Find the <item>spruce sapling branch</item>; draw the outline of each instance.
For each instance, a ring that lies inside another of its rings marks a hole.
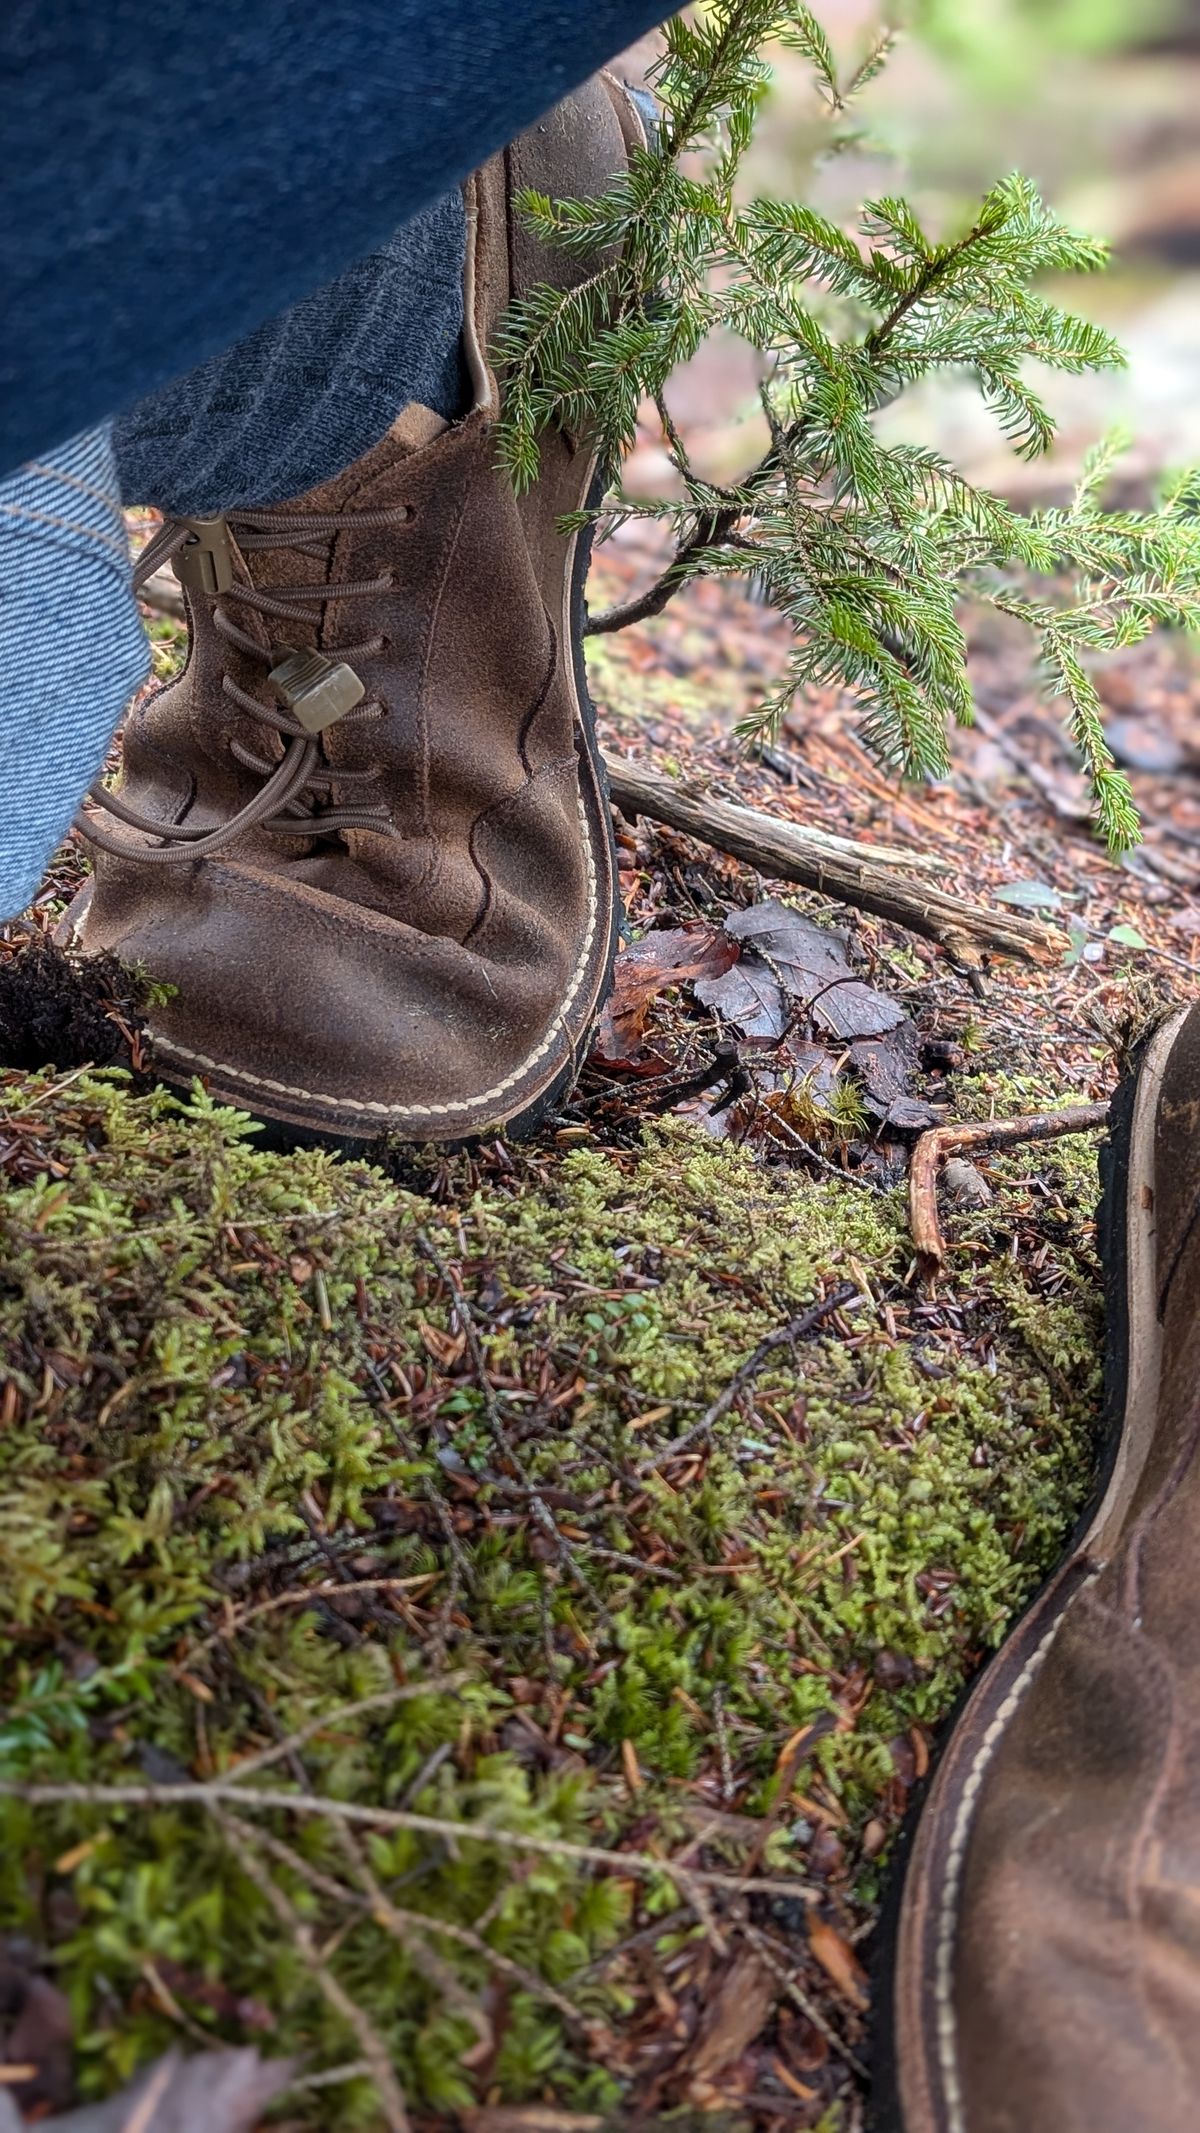
[[[868,744],[906,777],[942,774],[949,726],[972,717],[962,605],[982,598],[1024,622],[1090,778],[1096,823],[1114,851],[1137,841],[1133,798],[1106,745],[1093,661],[1157,627],[1200,629],[1200,473],[1176,476],[1156,511],[1115,513],[1102,503],[1122,442],[1109,438],[1089,458],[1069,509],[1017,512],[935,454],[881,438],[877,416],[923,378],[967,373],[1017,454],[1033,459],[1051,447],[1055,423],[1025,372],[1032,361],[1070,375],[1119,366],[1123,354],[1112,336],[1044,295],[1040,278],[1101,270],[1105,247],[1059,220],[1027,178],[1015,173],[991,188],[961,235],[936,238],[902,196],[866,202],[851,232],[804,202],[739,197],[737,181],[769,80],[769,48],[779,42],[804,55],[833,137],[890,52],[892,32],[881,31],[843,81],[828,37],[814,13],[794,0],[712,0],[692,17],[671,20],[653,77],[661,112],[656,138],[597,200],[523,199],[524,218],[540,241],[595,262],[574,289],[537,288],[509,315],[497,346],[505,383],[500,453],[518,489],[535,478],[541,434],[558,425],[586,435],[613,469],[633,445],[641,408],[655,405],[683,496],[640,505],[616,493],[593,515],[605,526],[634,515],[659,518],[674,531],[675,555],[654,584],[588,625],[603,633],[653,618],[696,575],[747,571],[792,627],[794,646],[786,678],[746,730],[770,728],[804,687],[835,684],[860,702]],[[770,445],[757,464],[725,490],[697,478],[665,397],[670,372],[718,328],[737,334],[760,357]]]

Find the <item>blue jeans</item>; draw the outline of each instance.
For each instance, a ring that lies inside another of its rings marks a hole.
[[[443,200],[468,172],[669,11],[660,0],[464,0],[438,11],[412,0],[252,0],[165,0],[148,12],[138,0],[11,0],[0,16],[0,105],[5,117],[0,191],[0,793],[0,915],[21,908],[103,756],[114,722],[148,667],[120,538],[112,420],[393,243],[397,227]]]

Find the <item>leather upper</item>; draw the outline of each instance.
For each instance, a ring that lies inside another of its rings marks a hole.
[[[513,1116],[572,1062],[597,1003],[612,945],[611,831],[576,675],[572,607],[575,540],[556,521],[587,500],[594,460],[584,443],[558,432],[545,439],[540,479],[518,500],[497,465],[495,381],[481,357],[507,300],[532,280],[579,276],[587,264],[538,250],[518,227],[511,205],[518,184],[574,193],[597,189],[626,161],[629,118],[613,85],[594,81],[477,175],[468,188],[471,320],[478,404],[452,427],[414,408],[353,468],[285,509],[300,521],[293,545],[258,547],[254,513],[233,517],[235,587],[215,603],[190,596],[191,650],[184,675],[132,715],[125,734],[121,798],[156,820],[205,830],[230,820],[263,782],[237,757],[237,744],[281,758],[284,742],[253,719],[228,689],[263,700],[274,638],[347,658],[365,686],[364,707],[320,736],[330,805],[384,799],[392,834],[352,826],[327,835],[253,828],[221,854],[172,868],[100,852],[84,938],[89,949],[111,949],[174,989],[152,1032],[168,1069],[198,1072],[243,1106],[297,1122],[434,1139],[476,1132]],[[284,606],[279,618],[238,601],[238,585]]]
[[[1196,1596],[1200,1509],[1200,1011],[1193,1008],[1171,1050],[1158,1109],[1152,1203],[1141,1210],[1157,1224],[1155,1285],[1164,1346],[1147,1458],[1119,1534],[1105,1558],[1076,1562],[1072,1596],[1035,1645],[991,1725],[972,1741],[972,1768],[959,1778],[958,1811],[966,1836],[960,1876],[947,1876],[940,2019],[952,2106],[944,2133],[1193,2133],[1200,2122],[1200,1608]],[[1153,1315],[1156,1300],[1149,1283],[1141,1308]]]

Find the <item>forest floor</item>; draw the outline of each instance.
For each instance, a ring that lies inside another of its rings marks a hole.
[[[903,1185],[914,1137],[930,1123],[1014,1115],[1108,1095],[1128,1028],[1195,988],[1200,961],[1200,772],[1195,674],[1174,644],[1128,653],[1101,682],[1147,823],[1145,846],[1116,866],[1088,831],[1078,769],[1007,639],[979,638],[973,656],[984,729],[958,739],[953,777],[917,792],[890,784],[860,748],[845,704],[811,696],[772,749],[750,758],[731,731],[782,661],[776,620],[727,585],[703,584],[646,629],[591,643],[606,746],[800,822],[940,857],[939,887],[1041,916],[1062,930],[1053,954],[965,974],[928,941],[772,880],[645,821],[620,829],[627,934],[615,997],[580,1087],[529,1145],[369,1164],[264,1152],[247,1120],[155,1086],[134,1002],[102,971],[85,999],[40,949],[84,863],[65,848],[28,923],[0,934],[0,1928],[0,2080],[30,2120],[115,2088],[171,2044],[251,2043],[295,2062],[269,2123],[339,2133],[409,2124],[426,2133],[588,2133],[609,2123],[848,2133],[868,2123],[874,1942],[891,1849],[952,1703],[1058,1553],[1091,1484],[1103,1339],[1094,1136],[980,1156],[949,1180],[946,1265],[934,1279],[915,1262]],[[652,568],[628,543],[600,556],[598,603]],[[156,621],[161,668],[178,659],[178,627]],[[813,983],[820,950],[858,982]]]

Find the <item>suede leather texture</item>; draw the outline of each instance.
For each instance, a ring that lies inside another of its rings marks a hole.
[[[173,1079],[199,1072],[216,1092],[264,1117],[345,1135],[455,1140],[498,1128],[528,1112],[576,1062],[612,959],[614,882],[611,823],[576,692],[569,593],[574,545],[556,521],[586,500],[593,455],[565,434],[547,438],[539,482],[518,500],[496,465],[494,380],[490,400],[428,442],[413,441],[412,413],[349,470],[287,508],[303,515],[348,514],[344,529],[264,550],[247,537],[234,553],[236,582],[290,595],[311,587],[310,624],[286,623],[287,641],[328,651],[366,645],[351,661],[376,712],[329,727],[321,743],[334,804],[384,798],[393,835],[353,828],[319,836],[252,829],[222,854],[168,868],[100,852],[82,932],[88,950],[111,950],[175,989],[152,1026],[160,1065]],[[192,649],[184,676],[132,715],[125,737],[122,799],[153,819],[207,830],[229,821],[263,783],[232,751],[238,741],[263,753],[265,729],[226,694],[224,680],[262,701],[267,664],[216,627],[218,610],[266,651],[276,624],[237,601],[236,590],[214,603],[189,595]],[[510,198],[516,185],[589,192],[623,166],[636,121],[616,85],[596,79],[479,173],[469,186],[476,340],[484,348],[510,295],[534,279],[577,277],[588,267],[517,242]],[[337,599],[339,586],[387,580],[368,598]]]
[[[1165,1346],[1152,1446],[1115,1547],[1069,1601],[1045,1658],[982,1768],[959,1894],[950,2013],[960,2095],[944,2133],[1193,2133],[1200,2122],[1200,1612],[1195,1589],[1200,1485],[1200,1009],[1196,1007],[1173,1045],[1158,1109],[1153,1210],[1157,1226],[1157,1299]]]

